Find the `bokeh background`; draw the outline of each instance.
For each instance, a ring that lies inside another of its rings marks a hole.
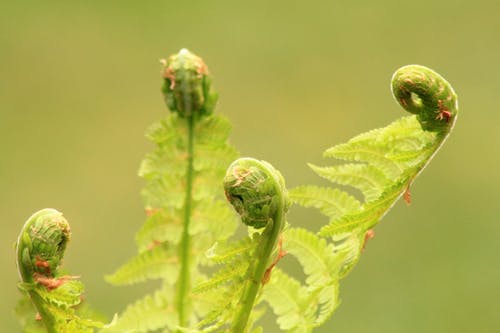
[[[1,274],[0,332],[20,332],[12,312],[18,296],[13,244],[25,219],[39,208],[52,207],[62,210],[72,225],[73,237],[64,262],[70,271],[82,275],[90,302],[109,316],[155,285],[115,288],[105,284],[103,277],[135,253],[133,237],[144,219],[139,191],[143,183],[136,175],[140,160],[151,147],[143,137],[144,129],[167,113],[160,93],[159,59],[186,47],[204,57],[211,70],[220,98],[218,110],[228,116],[234,124],[232,141],[243,154],[268,160],[284,173],[289,187],[320,181],[305,165],[306,161],[322,164],[321,154],[326,148],[367,130],[385,125],[404,114],[389,94],[389,81],[393,71],[404,64],[419,63],[435,69],[447,78],[459,93],[460,115],[455,131],[440,153],[414,185],[412,206],[399,203],[376,229],[376,238],[369,243],[360,263],[341,285],[342,304],[330,322],[316,332],[500,332],[500,172],[500,111],[495,98],[500,92],[500,2],[496,0],[402,1],[391,0],[369,1],[280,0],[276,1],[157,1],[3,1],[0,12],[0,257]],[[324,220],[313,212],[298,210],[291,214],[290,221],[317,230]]]

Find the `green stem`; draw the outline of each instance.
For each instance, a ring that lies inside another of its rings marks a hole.
[[[194,115],[186,118],[188,125],[187,165],[186,170],[186,190],[184,204],[184,215],[182,236],[179,249],[179,257],[181,265],[178,279],[178,283],[176,303],[179,315],[179,326],[185,326],[187,320],[185,310],[186,301],[190,286],[190,241],[189,228],[191,217],[192,195],[192,186],[194,174],[193,170],[194,134]]]
[[[192,191],[194,174],[193,161],[194,139],[194,124],[202,115],[211,113],[218,96],[211,89],[207,66],[202,59],[186,49],[182,49],[178,53],[171,56],[164,62],[163,76],[165,80],[163,90],[166,102],[170,110],[175,113],[181,118],[186,120],[188,132],[185,199],[184,203],[183,229],[178,250],[178,254],[181,265],[177,282],[177,290],[175,304],[177,308],[180,327],[186,327],[189,320],[188,301],[191,284],[190,268],[191,264],[191,241],[189,230],[192,211]]]
[[[240,299],[239,308],[231,328],[231,333],[244,333],[256,298],[261,286],[262,280],[270,262],[270,258],[276,247],[282,230],[285,223],[285,211],[286,209],[285,198],[282,193],[282,189],[276,183],[276,194],[279,198],[277,209],[272,219],[272,223],[268,224],[262,236],[262,240],[263,244],[259,244],[258,250],[255,255],[255,260],[250,272],[252,272],[250,279],[247,283]]]
[[[59,333],[56,327],[56,320],[52,313],[46,309],[45,302],[37,293],[32,291],[28,291],[30,298],[42,320],[47,330],[47,333]]]

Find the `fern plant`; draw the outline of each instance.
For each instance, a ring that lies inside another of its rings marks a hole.
[[[206,314],[206,306],[191,296],[192,287],[205,279],[203,267],[210,264],[203,253],[214,243],[229,238],[237,226],[234,215],[224,201],[220,185],[226,167],[237,155],[237,151],[227,143],[230,127],[228,121],[220,115],[212,114],[217,96],[212,90],[206,66],[201,58],[185,50],[165,60],[163,69],[165,101],[173,112],[159,123],[152,126],[146,136],[156,144],[156,150],[147,156],[141,165],[139,173],[148,182],[143,193],[148,218],[136,236],[138,255],[122,266],[114,274],[106,276],[108,281],[116,285],[131,284],[153,279],[161,280],[160,289],[152,295],[148,295],[128,307],[111,331],[118,332],[129,330],[141,332],[163,328],[174,331],[181,327],[189,327]]]
[[[163,62],[164,96],[171,113],[148,130],[147,136],[155,145],[155,150],[143,159],[139,173],[147,182],[143,192],[146,220],[136,235],[137,254],[105,279],[115,285],[126,285],[159,279],[158,289],[129,305],[108,326],[97,320],[83,319],[79,311],[81,284],[73,277],[59,273],[57,269],[69,236],[69,225],[56,210],[43,210],[29,219],[22,231],[17,244],[18,265],[22,281],[19,287],[30,297],[47,332],[91,332],[98,329],[102,332],[263,332],[258,320],[269,307],[275,313],[278,325],[283,332],[306,333],[323,324],[331,317],[339,303],[339,281],[347,275],[359,259],[366,241],[374,235],[373,228],[401,196],[410,202],[410,186],[440,148],[455,124],[458,109],[456,95],[446,80],[426,67],[413,65],[400,68],[392,78],[392,90],[396,101],[412,115],[397,120],[385,127],[367,132],[327,150],[323,156],[345,161],[331,166],[309,165],[315,173],[337,185],[354,187],[362,195],[363,201],[337,187],[300,186],[287,191],[283,175],[269,163],[251,158],[238,158],[238,151],[228,143],[230,128],[228,120],[214,112],[217,96],[212,87],[207,67],[201,58],[184,49]],[[317,209],[330,220],[318,232],[295,227],[285,217],[293,203]],[[302,282],[277,266],[284,255],[294,256],[302,267],[306,277]],[[42,332],[43,326],[25,319],[25,332]],[[247,227],[247,236],[237,237],[238,219]],[[24,301],[19,308],[21,313],[30,306]]]

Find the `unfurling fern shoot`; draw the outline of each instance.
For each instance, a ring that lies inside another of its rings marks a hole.
[[[49,333],[83,333],[94,332],[93,328],[102,327],[102,323],[80,318],[76,313],[74,307],[81,303],[82,283],[76,280],[79,277],[60,274],[59,269],[67,244],[70,238],[70,226],[61,213],[53,209],[44,209],[35,213],[28,219],[20,233],[16,246],[18,271],[21,279],[20,289],[26,292],[34,305],[40,319]],[[25,330],[39,330],[38,324],[31,322],[30,326],[25,326]],[[25,322],[30,323],[29,319]]]
[[[205,279],[204,266],[209,265],[204,253],[216,242],[230,238],[237,226],[236,216],[225,201],[221,185],[226,168],[239,154],[228,142],[231,124],[222,116],[214,113],[217,95],[212,88],[207,66],[201,58],[185,49],[162,61],[163,95],[171,112],[158,123],[154,124],[147,133],[147,137],[156,145],[154,151],[146,156],[141,165],[139,175],[147,181],[143,193],[147,219],[135,237],[139,253],[106,279],[116,285],[134,284],[150,280],[162,280],[161,287],[153,293],[145,296],[127,307],[114,326],[105,332],[145,332],[163,329],[169,332],[180,332],[180,328],[191,327],[210,311],[210,306],[192,295],[192,287]]]
[[[392,80],[392,91],[395,98],[404,109],[411,113],[416,114],[421,125],[424,130],[444,132],[447,134],[454,123],[456,119],[458,108],[458,103],[456,94],[451,86],[444,78],[434,71],[423,66],[415,65],[410,65],[398,69],[394,74]]]
[[[317,174],[334,183],[352,186],[361,192],[365,200],[360,201],[353,196],[337,188],[310,186],[303,186],[290,190],[291,201],[307,207],[313,207],[318,209],[329,218],[329,223],[320,229],[318,236],[331,242],[338,268],[338,279],[343,278],[352,268],[359,258],[366,241],[373,237],[373,228],[402,195],[409,202],[409,188],[411,184],[432,158],[448,136],[456,121],[458,109],[457,97],[450,84],[434,71],[420,65],[410,65],[401,68],[393,75],[392,88],[394,97],[403,108],[414,115],[402,118],[383,128],[373,130],[357,136],[345,143],[332,147],[325,152],[324,156],[355,162],[325,167],[310,165]]]
[[[265,228],[262,234],[248,271],[249,273],[230,331],[236,333],[244,332],[258,292],[261,285],[265,283],[265,274],[271,262],[271,256],[279,242],[279,238],[285,224],[285,214],[289,205],[287,192],[282,175],[271,165],[264,161],[260,161],[250,158],[237,159],[228,169],[224,181],[224,187],[227,198],[241,217],[242,221],[246,224],[257,229]]]

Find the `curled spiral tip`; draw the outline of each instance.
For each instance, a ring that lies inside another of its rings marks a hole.
[[[274,168],[271,164],[251,158],[240,158],[233,162],[227,170],[224,180],[224,188],[227,199],[233,206],[245,224],[258,229],[266,226],[272,219],[278,209],[282,209],[287,210],[289,205],[288,200],[288,196],[283,177],[279,171]]]
[[[167,105],[171,111],[176,112],[183,117],[189,117],[196,113],[204,114],[212,111],[217,100],[217,94],[212,91],[210,79],[208,75],[208,69],[202,58],[183,48],[177,54],[171,55],[168,59],[160,61],[162,65],[162,76],[164,79],[164,84],[162,89]]]
[[[70,238],[70,227],[68,223],[61,213],[54,209],[43,209],[32,215],[26,222],[19,236],[16,247],[18,263],[18,268],[23,281],[28,282],[32,281],[34,275],[41,275],[51,277],[55,275],[64,255],[65,248]]]
[[[457,96],[452,87],[443,77],[436,72],[424,66],[416,65],[407,65],[397,70],[394,74],[391,81],[391,86],[393,95],[396,100],[404,109],[413,114],[416,114],[421,125],[424,130],[433,131],[441,131],[452,126],[457,115],[458,107]]]

